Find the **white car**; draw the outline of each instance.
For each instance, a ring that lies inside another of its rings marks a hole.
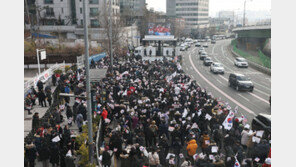
[[[208,45],[209,44],[205,43],[204,42],[203,47],[208,47]]]
[[[202,46],[199,50],[199,54],[202,54],[200,53],[205,52],[205,50]]]
[[[224,74],[224,68],[222,64],[217,62],[213,62],[210,67],[210,71],[216,74],[218,73],[223,74]]]
[[[234,65],[238,67],[243,67],[247,68],[248,67],[248,63],[246,59],[241,57],[237,57],[235,60]]]

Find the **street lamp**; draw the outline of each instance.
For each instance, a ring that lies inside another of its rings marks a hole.
[[[90,85],[89,66],[89,51],[88,32],[88,21],[86,17],[86,0],[83,0],[83,11],[84,29],[84,34],[85,52],[85,59],[86,79],[86,95],[87,105],[87,109],[88,131],[89,157],[90,163],[94,162],[93,161],[93,145],[92,126],[92,119],[91,100],[91,94]]]
[[[245,0],[244,3],[244,8],[243,21],[243,28],[245,25],[245,21],[246,7],[246,1],[248,0]],[[249,0],[251,1],[253,0]]]

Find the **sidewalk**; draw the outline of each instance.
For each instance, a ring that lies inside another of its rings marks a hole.
[[[34,114],[34,113],[38,112],[39,113],[39,117],[42,118],[45,114],[46,112],[49,108],[47,101],[47,107],[43,107],[39,106],[39,104],[38,100],[36,100],[36,104],[31,111],[32,114],[30,115],[29,116],[27,111],[24,111],[24,138],[29,134],[32,128],[32,118]],[[72,122],[72,126],[68,128],[76,134],[78,135],[79,134],[79,130],[77,126],[74,122]],[[65,124],[66,126],[68,121],[66,115],[66,111],[63,111],[62,113],[64,120],[61,124],[60,124],[62,128],[64,128]],[[73,104],[74,106],[74,101],[75,101],[74,97],[70,97],[70,102],[69,104],[72,109]],[[40,162],[36,160],[35,163],[35,167],[42,167],[42,163],[40,160]],[[51,86],[52,92],[52,93],[54,92],[56,88],[55,86]],[[77,164],[77,162],[74,163]],[[76,160],[78,160],[77,158]],[[50,165],[51,167],[51,164]]]

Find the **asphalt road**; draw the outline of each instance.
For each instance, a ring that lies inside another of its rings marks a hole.
[[[243,115],[247,117],[249,124],[254,117],[260,113],[271,114],[271,109],[269,103],[269,97],[271,93],[271,80],[270,76],[260,72],[250,67],[246,68],[239,68],[234,65],[234,58],[228,49],[231,40],[218,40],[215,45],[208,42],[209,47],[205,48],[208,55],[212,58],[214,62],[220,62],[224,67],[225,71],[225,75],[218,74],[214,74],[210,72],[210,67],[203,66],[203,61],[199,59],[198,51],[200,47],[196,47],[193,45],[186,51],[182,51],[183,61],[182,67],[184,71],[188,74],[192,76],[193,80],[196,80],[199,85],[203,88],[206,88],[207,92],[211,92],[212,95],[217,98],[221,97],[221,100],[229,103],[232,108],[238,106],[238,115]],[[254,89],[252,93],[251,92],[241,91],[239,92],[232,88],[228,86],[228,80],[229,74],[234,72],[243,74],[249,77],[254,84]]]

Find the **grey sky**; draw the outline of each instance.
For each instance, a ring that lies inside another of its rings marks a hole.
[[[244,0],[210,0],[209,9],[209,15],[211,16],[215,16],[218,11],[225,10],[230,10],[241,11],[243,10]],[[259,10],[270,11],[271,9],[271,0],[247,0],[246,10],[259,11]],[[151,6],[152,7],[157,11],[161,11],[166,12],[166,0],[146,0],[146,1],[148,5],[148,10]]]

